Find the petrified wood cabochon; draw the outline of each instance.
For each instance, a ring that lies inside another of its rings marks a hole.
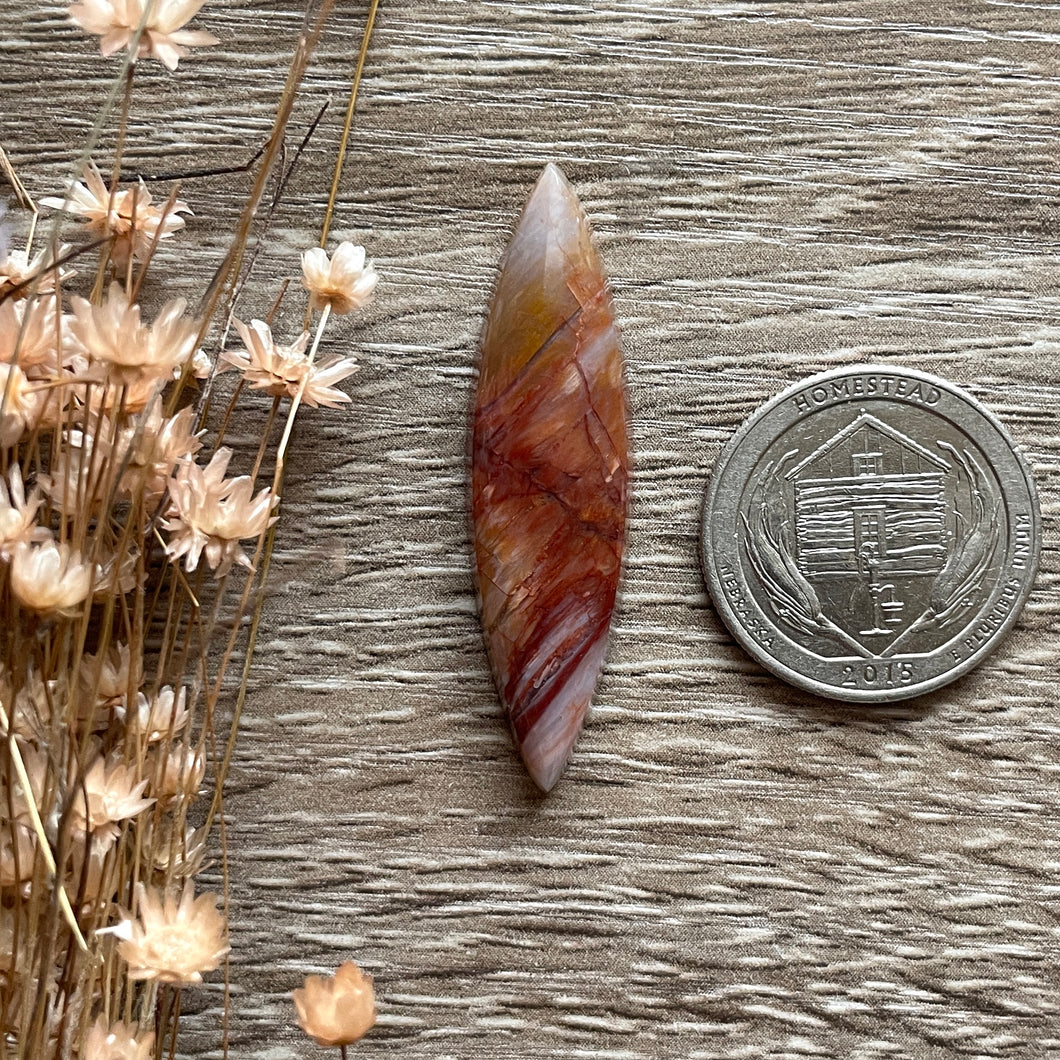
[[[473,519],[482,623],[493,674],[526,768],[541,789],[548,791],[561,775],[581,728],[602,667],[621,566],[627,507],[628,451],[622,362],[611,297],[585,214],[560,169],[550,163],[534,188],[502,264],[483,344],[473,432]]]

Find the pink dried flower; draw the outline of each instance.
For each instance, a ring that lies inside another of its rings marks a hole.
[[[119,955],[129,964],[128,977],[134,980],[152,980],[179,986],[200,983],[204,974],[217,968],[229,950],[224,919],[216,907],[217,896],[209,891],[195,898],[193,884],[187,881],[179,900],[173,895],[146,888],[142,883],[137,885],[139,912],[137,919],[124,918],[116,933],[127,935],[118,947]]]
[[[173,561],[183,556],[187,571],[194,571],[204,553],[209,566],[220,576],[228,572],[234,561],[250,568],[250,561],[238,545],[242,539],[259,537],[276,519],[270,514],[279,501],[271,489],[265,488],[253,496],[253,482],[249,476],[223,478],[233,452],[226,447],[216,450],[207,467],[202,468],[189,459],[183,460],[170,486],[170,506],[163,524],[171,535],[166,547],[167,553]]]
[[[371,262],[366,263],[366,248],[344,241],[338,246],[330,259],[323,248],[314,248],[304,251],[301,258],[303,276],[302,284],[311,294],[311,307],[317,310],[329,305],[333,314],[344,315],[361,308],[370,300],[378,281],[378,275]]]
[[[14,596],[22,606],[40,613],[72,614],[89,595],[93,580],[93,565],[83,561],[79,553],[66,543],[56,544],[50,540],[38,545],[20,543],[15,546],[10,560],[10,583]]]
[[[171,207],[153,205],[152,197],[142,180],[132,188],[116,189],[113,195],[94,163],[85,168],[85,183],[73,182],[65,197],[52,196],[41,199],[41,205],[67,211],[85,218],[86,229],[97,239],[112,238],[111,259],[118,269],[125,269],[131,254],[138,260],[145,260],[154,245],[183,228],[185,223],[180,214],[192,214],[187,204],[177,199]]]
[[[104,1017],[100,1015],[91,1029],[85,1042],[82,1060],[151,1060],[154,1056],[154,1033],[150,1031],[141,1032],[137,1025],[122,1022],[108,1023]]]
[[[119,284],[113,282],[103,305],[95,306],[83,298],[75,297],[70,300],[75,317],[70,327],[73,338],[95,368],[96,376],[118,386],[153,380],[167,379],[194,354],[199,324],[183,316],[186,303],[181,297],[164,305],[151,327],[141,325],[140,306],[130,303],[126,294]]]
[[[333,977],[307,976],[303,987],[293,991],[292,996],[297,1010],[299,1026],[320,1045],[326,1047],[345,1046],[360,1040],[375,1023],[376,1015],[373,982],[354,962],[345,962],[338,968]]]
[[[189,47],[215,45],[219,40],[207,31],[181,29],[199,10],[206,0],[156,0],[147,17],[139,43],[136,58],[154,57],[170,70],[176,69],[180,58],[187,57]],[[107,57],[127,47],[133,39],[151,0],[82,0],[69,8],[69,17],[87,33],[101,37],[100,48],[102,56]]]
[[[246,346],[245,350],[222,353],[223,360],[241,370],[248,385],[276,396],[295,396],[303,384],[302,401],[312,407],[334,407],[351,399],[332,385],[357,372],[357,364],[351,359],[341,359],[319,364],[310,364],[305,352],[309,335],[306,331],[291,345],[282,346],[275,343],[269,326],[261,320],[253,320],[249,326],[236,319],[235,325]]]

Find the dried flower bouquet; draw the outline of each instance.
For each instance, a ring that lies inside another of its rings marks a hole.
[[[173,71],[190,48],[217,43],[212,33],[187,27],[204,0],[82,0],[68,8],[72,20],[99,40],[101,54],[125,56],[114,94],[120,102],[117,154],[101,168],[90,162],[65,189],[40,201],[56,221],[42,223],[14,173],[7,170],[21,203],[0,229],[0,768],[0,1060],[148,1058],[174,1054],[182,990],[223,965],[230,945],[217,894],[197,893],[196,882],[218,814],[248,672],[234,685],[225,675],[238,650],[250,659],[276,519],[280,518],[285,452],[300,406],[335,408],[351,400],[339,385],[357,369],[352,359],[321,354],[329,319],[358,311],[372,296],[377,276],[362,247],[309,248],[300,261],[309,330],[282,344],[274,337],[268,310],[246,323],[234,316],[256,210],[277,164],[293,98],[333,3],[326,0],[308,14],[274,124],[227,257],[195,312],[181,299],[164,300],[169,247],[180,237],[191,211],[176,189],[161,202],[143,184],[121,181],[121,157],[136,62],[154,58]],[[336,990],[313,978],[297,996],[301,1024],[320,1041],[346,1048],[374,1019],[370,980],[344,965],[334,983],[356,995],[359,1012],[335,1011]],[[262,418],[258,450],[239,454],[223,442],[237,405]],[[241,342],[227,346],[228,322]]]

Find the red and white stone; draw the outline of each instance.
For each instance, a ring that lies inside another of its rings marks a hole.
[[[484,339],[473,426],[473,523],[482,621],[490,663],[517,744],[530,775],[543,790],[551,790],[567,764],[601,672],[621,568],[627,508],[628,452],[623,366],[611,298],[585,213],[559,168],[549,164],[533,190],[502,264]]]

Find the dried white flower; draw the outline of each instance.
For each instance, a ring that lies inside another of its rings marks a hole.
[[[52,265],[51,249],[46,247],[31,258],[27,251],[9,250],[0,263],[0,298],[23,299],[34,293],[33,285],[36,281],[35,293],[42,294],[54,291],[57,282],[63,282],[75,275],[73,271]],[[58,248],[57,258],[61,258],[70,248],[62,246]]]
[[[207,31],[181,29],[199,10],[206,0],[155,0],[147,17],[137,51],[137,58],[154,57],[170,70],[176,69],[180,58],[187,57],[189,47],[215,45],[219,40]],[[130,44],[151,0],[82,0],[69,8],[69,17],[89,34],[100,36],[100,53],[105,57],[115,54]]]
[[[38,545],[17,544],[12,553],[10,564],[10,584],[15,597],[22,606],[40,613],[73,613],[89,595],[93,580],[93,565],[82,560],[81,556],[66,543],[56,544],[52,540]]]
[[[79,666],[79,680],[83,691],[87,694],[93,696],[100,705],[118,706],[129,693],[131,684],[135,690],[142,683],[142,658],[136,657],[134,670],[130,647],[126,644],[113,644],[103,653],[82,655]]]
[[[187,204],[177,199],[171,207],[153,205],[152,198],[142,180],[133,188],[115,189],[113,196],[94,163],[85,168],[85,182],[72,182],[66,197],[50,196],[41,200],[41,205],[66,211],[84,217],[87,230],[97,239],[112,238],[111,259],[119,269],[125,268],[131,255],[142,261],[150,254],[153,246],[183,228],[185,223],[180,214],[192,214]]]
[[[148,767],[152,779],[151,792],[164,804],[179,796],[192,799],[198,795],[205,775],[206,762],[203,754],[183,745],[177,745],[159,758],[154,758],[154,764]]]
[[[247,476],[224,478],[233,451],[223,446],[216,451],[206,467],[202,468],[189,459],[183,461],[170,485],[170,506],[163,524],[171,535],[166,547],[168,556],[174,560],[184,556],[187,571],[195,570],[203,553],[211,569],[222,575],[226,573],[235,561],[250,568],[250,561],[239,546],[240,539],[259,537],[276,519],[270,514],[279,501],[270,488],[265,488],[253,496],[253,481]]]
[[[138,692],[136,708],[130,712],[123,706],[117,709],[118,716],[124,720],[127,726],[142,735],[149,742],[170,739],[188,724],[190,715],[186,707],[186,690],[183,686],[175,693],[173,687],[166,685],[150,698]]]
[[[323,248],[314,248],[304,251],[301,258],[303,276],[302,284],[312,294],[311,307],[318,310],[330,305],[333,314],[347,314],[364,306],[371,298],[378,281],[378,275],[371,262],[366,263],[366,248],[344,241],[338,246],[330,259]]]
[[[100,1016],[91,1029],[85,1042],[82,1060],[151,1060],[154,1056],[154,1032],[148,1031],[141,1032],[138,1026],[122,1022],[108,1023],[104,1017]]]
[[[30,429],[38,425],[44,408],[45,400],[43,395],[37,391],[22,369],[12,364],[0,363],[0,446],[7,447],[13,446]]]
[[[222,354],[223,360],[241,370],[248,385],[257,389],[262,389],[275,396],[295,396],[303,385],[302,402],[313,407],[334,407],[350,400],[349,396],[332,385],[357,372],[357,364],[351,359],[341,359],[310,365],[305,352],[309,336],[305,331],[292,345],[282,346],[275,343],[269,326],[261,320],[253,320],[249,326],[235,319],[235,325],[246,346],[246,350],[226,351]]]
[[[190,405],[168,418],[163,417],[161,400],[155,400],[144,413],[137,418],[126,433],[127,444],[123,445],[123,460],[128,462],[120,483],[122,491],[131,498],[141,491],[148,508],[153,508],[167,489],[172,472],[183,458],[192,456],[202,448],[201,432],[193,432],[194,410]]]
[[[29,376],[36,379],[48,378],[59,372],[61,358],[58,352],[62,342],[62,322],[54,301],[50,298],[0,301],[0,362],[16,364]]]
[[[42,499],[39,489],[35,487],[27,497],[22,478],[20,465],[14,461],[9,469],[7,481],[0,477],[0,559],[10,560],[13,548],[18,544],[45,541],[51,536],[49,531],[36,523],[36,516]]]
[[[105,843],[117,837],[120,822],[135,817],[155,801],[151,798],[143,798],[143,794],[148,784],[148,779],[139,780],[134,767],[122,762],[109,762],[97,757],[82,778],[73,781],[72,821],[96,839]]]
[[[333,977],[310,975],[305,980],[304,986],[291,992],[297,1010],[299,1026],[322,1047],[346,1046],[360,1040],[375,1023],[376,1015],[373,982],[354,962],[344,962],[336,971]]]
[[[121,386],[148,380],[167,379],[194,354],[199,324],[183,316],[186,304],[181,297],[164,305],[151,327],[141,325],[140,306],[130,303],[120,284],[113,283],[102,306],[95,306],[83,298],[75,297],[71,299],[74,316],[70,329],[73,338],[96,370],[97,377]]]
[[[123,925],[130,934],[118,947],[119,954],[128,964],[128,978],[135,980],[151,980],[180,986],[202,982],[202,974],[216,969],[229,950],[224,919],[216,907],[217,896],[209,892],[195,898],[192,882],[188,881],[179,900],[175,896],[137,885],[139,908],[138,919],[126,918]]]

